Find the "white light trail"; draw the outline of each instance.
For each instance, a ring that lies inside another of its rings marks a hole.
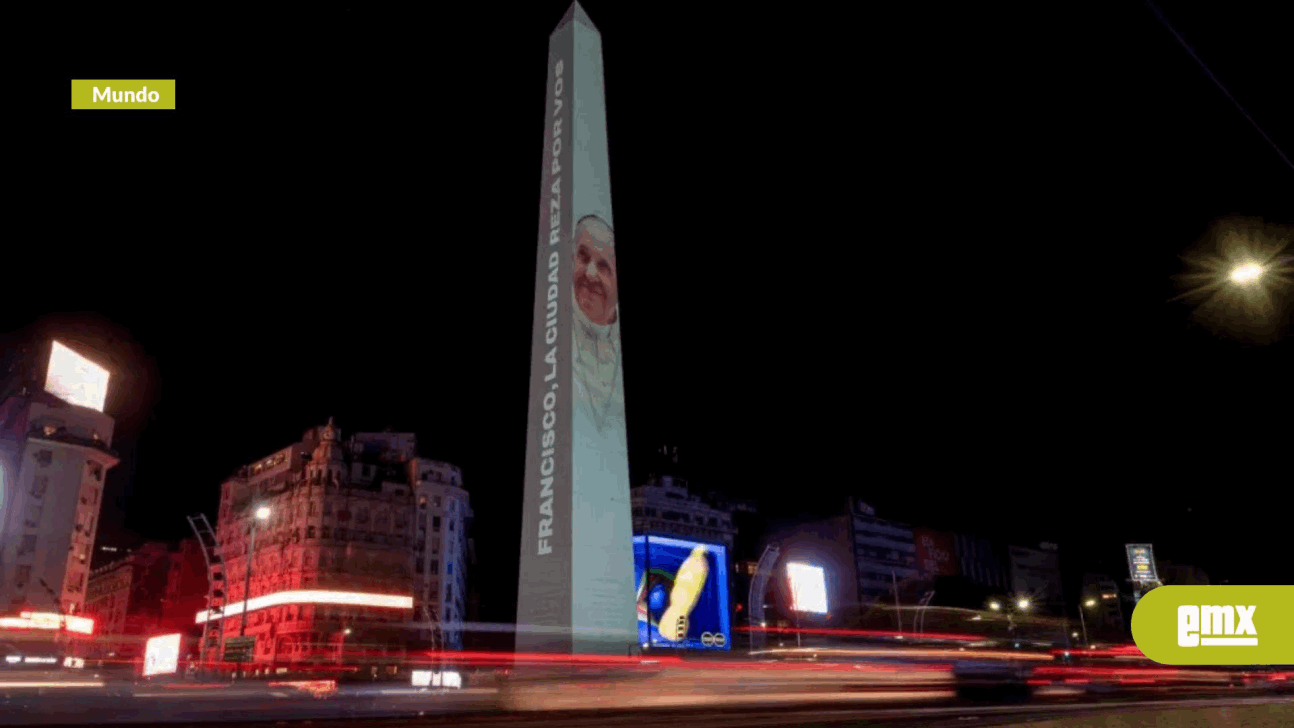
[[[252,598],[247,608],[248,612],[273,607],[294,604],[321,604],[401,609],[413,609],[413,596],[388,595],[324,590],[290,590]],[[240,601],[224,606],[223,617],[229,617],[242,614],[245,603]],[[196,614],[195,623],[200,624],[212,619],[219,619],[221,615],[211,616],[209,610],[204,610]]]

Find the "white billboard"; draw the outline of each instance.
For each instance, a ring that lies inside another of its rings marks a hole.
[[[792,596],[793,611],[820,614],[826,614],[828,610],[824,568],[801,563],[787,563],[786,568]]]
[[[144,662],[143,673],[145,677],[157,675],[172,674],[177,673],[181,639],[181,635],[177,633],[150,638],[147,642]]]
[[[109,378],[108,371],[59,342],[53,341],[46,377],[45,390],[71,404],[86,407],[102,412],[105,404]]]

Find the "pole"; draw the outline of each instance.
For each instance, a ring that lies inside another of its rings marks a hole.
[[[1079,607],[1080,621],[1082,625],[1084,643],[1087,649],[1091,650],[1091,644],[1089,639],[1085,622],[1085,618],[1083,605],[1080,603]]]
[[[250,599],[250,580],[252,572],[252,565],[255,554],[255,540],[257,524],[257,520],[254,513],[251,520],[249,542],[243,596],[243,602],[241,615],[239,636],[244,638],[246,630]],[[242,670],[242,676],[246,678],[246,670],[245,665]]]

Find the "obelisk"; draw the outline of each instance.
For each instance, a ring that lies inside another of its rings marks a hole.
[[[617,275],[612,216],[600,34],[578,2],[573,4],[550,37],[539,218],[539,227],[517,621],[517,652],[625,655],[637,641],[632,532]]]

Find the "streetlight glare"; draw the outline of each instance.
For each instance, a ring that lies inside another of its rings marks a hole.
[[[1093,599],[1087,599],[1084,603],[1086,607],[1091,607],[1095,605],[1097,600]]]
[[[1193,307],[1192,316],[1216,334],[1261,343],[1271,343],[1284,336],[1284,328],[1294,307],[1294,270],[1288,251],[1294,240],[1294,228],[1271,225],[1257,218],[1234,218],[1217,222],[1210,232],[1181,257],[1189,267],[1176,277],[1181,292],[1170,301],[1189,301]]]
[[[1028,609],[1030,605],[1029,599],[1021,599],[1017,602],[1020,609]]]
[[[1251,282],[1259,278],[1263,272],[1263,268],[1256,264],[1251,263],[1238,266],[1231,272],[1231,278],[1234,282],[1241,283]]]
[[[1001,606],[998,602],[994,601],[989,604],[990,610],[1000,610]]]
[[[256,518],[263,521],[269,518],[270,514],[270,509],[266,506],[261,506],[256,510],[255,515]]]

